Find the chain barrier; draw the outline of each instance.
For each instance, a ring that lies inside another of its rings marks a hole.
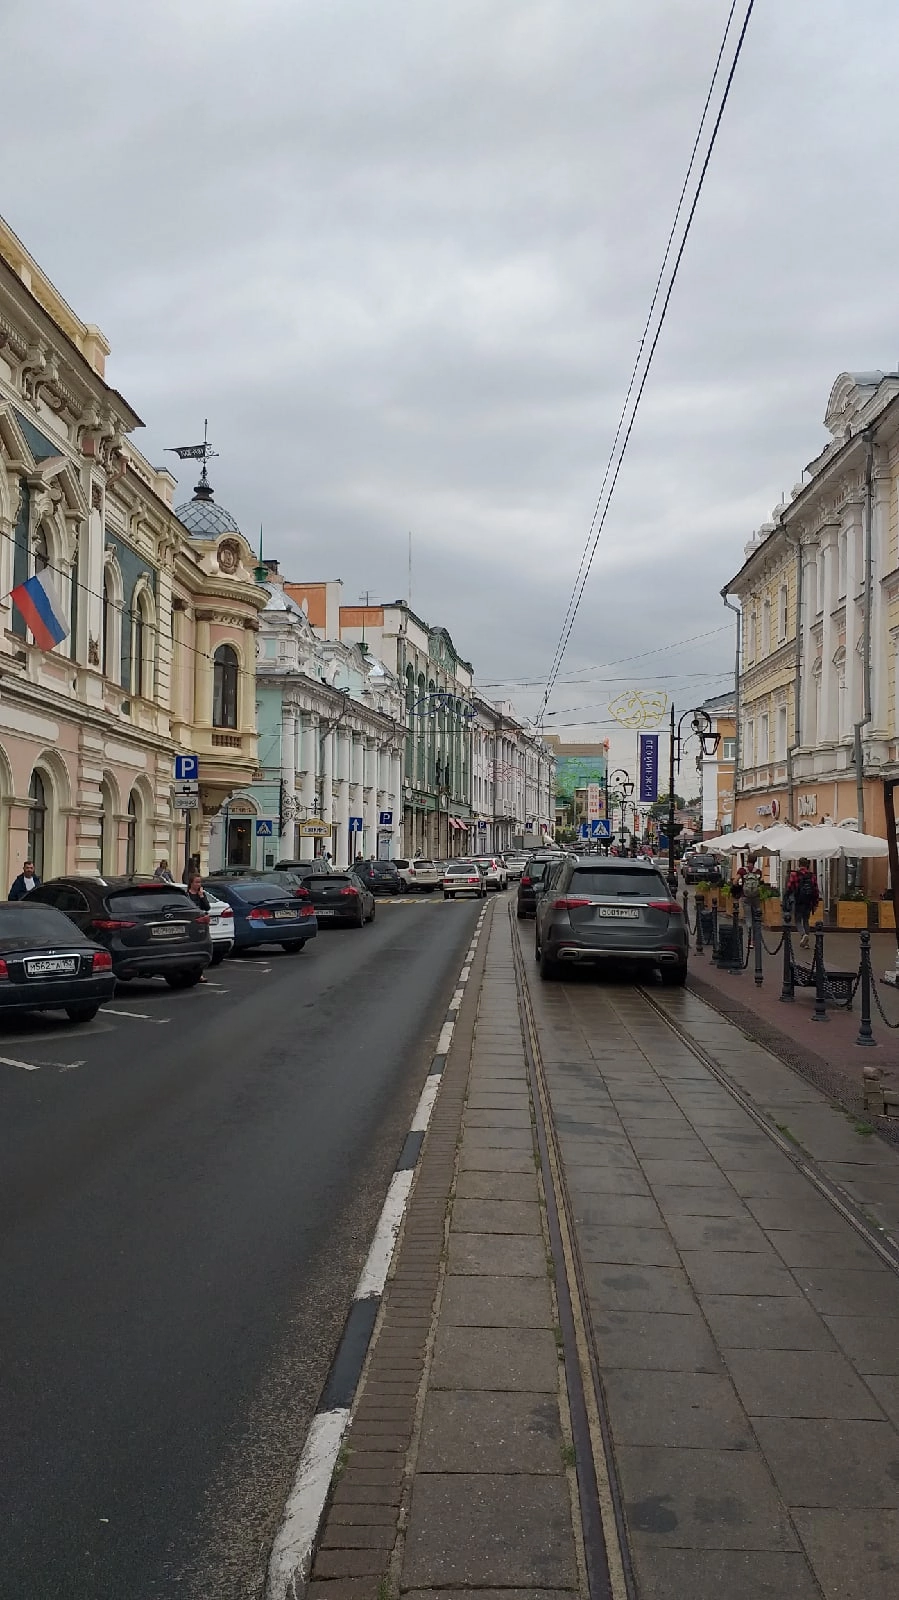
[[[867,958],[871,980],[870,988],[873,995],[876,1008],[885,1026],[889,1029],[893,1031],[899,1030],[899,1021],[895,1022],[891,1022],[885,1014],[879,995],[876,982],[870,962],[870,953],[868,953]]]
[[[780,938],[774,948],[769,947],[765,939],[763,930],[760,926],[760,934],[762,945],[769,956],[775,956],[779,954],[782,948],[784,941],[784,935],[782,931]]]
[[[753,927],[749,924],[746,942],[746,956],[742,963],[742,971],[748,968],[750,958],[753,948]]]

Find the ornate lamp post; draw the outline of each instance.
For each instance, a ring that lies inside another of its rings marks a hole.
[[[675,772],[680,770],[682,741],[681,728],[686,718],[691,718],[691,730],[698,736],[703,755],[714,755],[720,742],[720,735],[712,731],[711,719],[707,712],[697,708],[684,712],[677,722],[675,708],[672,702],[670,713],[669,785],[668,844],[668,866],[667,881],[673,896],[677,890],[677,875],[674,844]]]
[[[622,853],[624,849],[626,809],[628,801],[634,792],[635,784],[629,773],[623,768],[614,771],[609,777],[608,783],[618,785],[618,799],[620,807],[620,844]]]

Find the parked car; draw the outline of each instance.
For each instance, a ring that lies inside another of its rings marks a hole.
[[[208,881],[207,890],[226,902],[232,909],[234,928],[234,950],[240,951],[268,944],[278,944],[287,953],[298,953],[318,931],[315,907],[307,891],[300,897],[295,888],[285,889],[269,881],[270,876],[257,879],[224,879],[216,876]]]
[[[267,869],[258,871],[243,867],[221,869],[214,874],[217,879],[232,880],[248,880],[270,883],[273,887],[306,899],[305,881],[304,874],[292,867]]]
[[[505,890],[508,885],[508,876],[505,864],[498,856],[477,858],[477,863],[484,874],[488,889]]]
[[[475,862],[454,861],[447,864],[442,881],[444,899],[454,898],[458,894],[464,894],[487,897],[486,877]]]
[[[672,897],[666,882],[656,867],[640,860],[570,860],[547,882],[536,909],[535,955],[543,978],[558,977],[564,964],[621,962],[640,969],[659,967],[664,984],[683,986],[687,973],[688,939],[682,905]]]
[[[717,884],[723,881],[721,865],[717,857],[712,854],[698,851],[685,852],[681,866],[684,884],[706,881]]]
[[[406,889],[430,894],[440,887],[442,874],[438,864],[431,860],[401,858],[393,862]]]
[[[523,874],[528,858],[527,854],[523,852],[505,853],[504,860],[509,881],[518,881]]]
[[[534,916],[538,899],[548,872],[552,869],[560,867],[568,858],[560,852],[550,851],[543,851],[530,856],[526,861],[524,871],[519,880],[516,901],[516,913],[519,920]]]
[[[210,932],[212,947],[211,966],[218,966],[232,950],[234,943],[234,919],[232,907],[207,890],[206,895],[210,909]]]
[[[354,862],[352,870],[361,883],[374,894],[397,895],[403,893],[404,885],[395,862],[390,860]]]
[[[111,999],[116,988],[110,952],[86,936],[63,913],[47,904],[18,902],[0,904],[0,1014],[61,1009],[73,1024],[91,1021],[104,1001]]]
[[[121,981],[160,976],[173,988],[185,988],[197,984],[212,957],[209,914],[197,909],[182,886],[134,875],[111,877],[57,877],[37,887],[20,903],[49,905],[64,913],[88,937],[110,952],[114,976]]]
[[[360,927],[375,920],[376,906],[374,894],[354,871],[333,872],[310,878],[306,882],[318,920],[332,924],[344,923]]]
[[[311,859],[299,860],[286,860],[278,861],[274,870],[279,871],[289,871],[301,879],[312,875],[320,876],[332,870],[330,863],[323,857],[316,857]]]

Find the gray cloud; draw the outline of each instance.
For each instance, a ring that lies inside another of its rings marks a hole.
[[[386,599],[405,592],[407,529],[415,534],[415,604],[427,618],[445,623],[484,681],[539,677],[552,656],[728,6],[727,0],[456,0],[442,7],[389,0],[260,0],[45,3],[39,30],[27,0],[6,0],[5,214],[81,316],[99,322],[114,343],[110,374],[148,423],[138,443],[158,463],[165,446],[195,437],[207,413],[216,447],[215,488],[251,536],[264,517],[267,546],[292,573],[344,577],[349,600],[366,588]],[[899,229],[891,201],[898,15],[888,0],[818,2],[757,6],[646,397],[565,665],[572,672],[723,625],[719,587],[741,565],[743,543],[820,447],[823,407],[835,373],[899,361],[893,266]],[[703,680],[721,687],[733,644],[726,633],[647,663],[682,702]],[[604,720],[609,690],[597,687],[595,718]],[[553,706],[584,705],[560,685]],[[540,693],[514,696],[532,714]]]

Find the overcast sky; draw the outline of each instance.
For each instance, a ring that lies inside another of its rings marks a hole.
[[[4,0],[4,215],[79,314],[102,327],[114,346],[107,374],[147,423],[135,441],[154,462],[179,468],[186,499],[197,473],[163,448],[197,440],[209,415],[215,492],[253,540],[263,519],[266,549],[291,577],[344,579],[346,601],[406,595],[408,532],[413,531],[413,605],[429,622],[445,624],[493,698],[507,693],[532,716],[541,692],[508,681],[546,679],[731,0],[265,0],[43,0]],[[628,688],[673,692],[679,710],[727,686],[734,640],[718,591],[743,562],[743,544],[823,444],[823,409],[836,374],[899,363],[897,159],[899,7],[886,0],[758,0],[644,401],[546,726],[609,733],[609,701]],[[621,661],[702,633],[707,639],[631,662]],[[618,736],[612,753],[629,762],[635,736]],[[585,667],[613,662],[603,677],[583,683]]]

